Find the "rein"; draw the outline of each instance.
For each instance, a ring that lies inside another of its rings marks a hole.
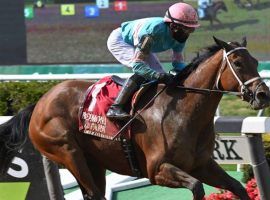
[[[130,123],[136,118],[145,110],[147,106],[149,106],[151,102],[153,102],[164,90],[165,92],[165,89],[169,86],[164,85],[166,86],[163,88],[151,98],[149,102],[138,112],[121,128],[113,138],[114,141],[116,137],[117,138],[119,134],[121,134],[122,131],[126,128],[127,128]]]
[[[128,127],[129,124],[143,112],[146,108],[148,106],[167,88],[169,87],[167,86],[166,86],[163,88],[151,98],[149,102],[138,112],[121,128],[113,138],[114,141],[121,133],[124,129]],[[227,94],[237,95],[241,95],[241,92],[224,91],[220,90],[210,89],[194,88],[192,87],[176,86],[178,88],[192,91],[199,92],[211,93],[212,92]]]
[[[196,92],[211,93],[213,92],[216,93],[229,94],[238,96],[242,96],[242,93],[240,92],[226,91],[222,90],[210,89],[197,88],[191,87],[180,86],[176,86],[177,88],[187,90]]]
[[[223,51],[223,57],[221,67],[219,71],[219,73],[215,82],[215,87],[218,89],[211,89],[199,88],[180,86],[176,86],[177,88],[195,92],[210,93],[215,92],[213,93],[229,94],[242,97],[242,100],[244,100],[244,97],[248,97],[250,101],[254,101],[256,92],[259,87],[264,83],[261,81],[256,88],[254,93],[248,89],[248,85],[257,80],[261,80],[261,78],[259,77],[255,77],[250,79],[250,80],[243,82],[241,80],[237,75],[235,71],[228,58],[229,55],[234,52],[238,50],[247,50],[247,48],[245,47],[237,47],[228,52],[226,52],[224,48]],[[222,72],[224,71],[226,64],[228,64],[232,72],[232,73],[238,82],[241,88],[241,92],[228,91],[219,89],[218,84],[220,80]],[[149,102],[138,112],[123,126],[113,138],[113,140],[126,128],[127,128],[129,124],[143,112],[150,103],[156,99],[168,86],[166,86],[163,88],[151,98]]]

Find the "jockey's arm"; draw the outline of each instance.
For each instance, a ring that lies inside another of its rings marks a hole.
[[[186,64],[185,65],[184,58],[182,52],[178,52],[173,50],[172,53],[172,64],[174,71],[180,72],[181,71],[185,68]]]
[[[135,52],[131,65],[134,73],[136,73],[139,75],[143,76],[145,79],[150,80],[154,80],[158,78],[158,72],[150,68],[150,67],[146,62],[147,58],[148,59],[151,52],[151,48],[153,40],[151,36],[147,35],[147,36],[142,37],[139,42],[135,49]]]

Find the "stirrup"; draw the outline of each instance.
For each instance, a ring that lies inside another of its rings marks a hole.
[[[120,108],[117,108],[113,107],[109,109],[106,115],[107,117],[108,118],[112,120],[128,120],[132,117],[130,115]]]

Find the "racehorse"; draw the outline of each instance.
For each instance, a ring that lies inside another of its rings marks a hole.
[[[241,43],[235,42],[227,43],[214,37],[215,44],[206,48],[204,52],[193,60],[182,74],[177,74],[173,85],[169,86],[162,84],[152,86],[141,98],[136,108],[141,111],[137,119],[132,123],[130,128],[132,135],[131,139],[141,176],[148,178],[152,184],[176,188],[184,187],[191,190],[195,200],[202,200],[205,194],[202,183],[229,190],[243,200],[250,199],[241,183],[228,175],[212,158],[215,136],[213,121],[216,109],[224,93],[233,92],[249,103],[253,109],[260,109],[269,106],[270,96],[269,89],[260,78],[257,71],[258,61],[250,55],[246,47],[246,39]],[[60,83],[43,95],[37,103],[24,109],[0,127],[0,171],[5,172],[15,152],[22,147],[28,131],[31,141],[40,152],[50,159],[65,166],[76,178],[84,195],[84,199],[105,200],[105,173],[106,169],[125,175],[134,175],[119,141],[104,139],[84,134],[79,132],[78,113],[87,89],[93,82],[74,80]],[[164,90],[146,107],[144,106],[157,92]]]
[[[228,10],[225,3],[222,1],[219,1],[215,2],[211,5],[206,8],[205,13],[205,17],[200,20],[209,20],[210,22],[210,26],[213,27],[213,24],[215,20],[218,24],[222,24],[220,20],[217,17],[218,12],[221,10],[225,12],[229,11]]]

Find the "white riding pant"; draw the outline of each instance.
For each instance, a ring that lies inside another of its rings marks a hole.
[[[135,47],[127,43],[123,40],[121,32],[121,28],[117,28],[111,33],[107,41],[107,46],[109,50],[116,59],[122,64],[130,68],[132,68],[131,64],[134,57],[135,51]],[[165,72],[162,66],[157,57],[154,53],[150,53],[150,54],[148,58],[145,62],[149,65],[150,68],[158,72]]]

